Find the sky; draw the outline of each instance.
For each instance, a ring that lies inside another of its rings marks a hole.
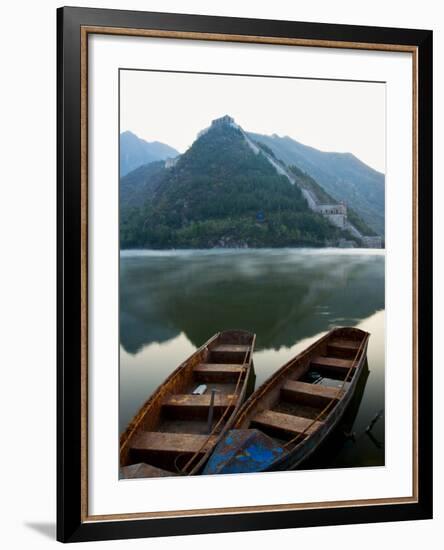
[[[191,146],[199,131],[209,126],[212,120],[228,113],[246,131],[270,135],[288,136],[302,143],[324,151],[349,152],[379,172],[385,172],[385,84],[358,82],[202,74],[187,74],[130,70],[121,70],[120,75],[120,132],[130,130],[142,139],[166,143],[182,153]]]

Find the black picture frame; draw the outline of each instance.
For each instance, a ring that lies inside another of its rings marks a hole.
[[[357,26],[160,13],[66,7],[57,10],[57,126],[58,140],[57,159],[58,199],[57,203],[58,223],[58,310],[57,453],[57,540],[67,542],[225,532],[424,519],[432,518],[432,31],[424,30]],[[81,382],[81,366],[86,344],[82,324],[82,308],[84,304],[84,290],[81,273],[87,269],[86,259],[82,261],[82,160],[81,31],[83,27],[111,27],[123,29],[149,29],[180,32],[298,39],[303,40],[413,47],[417,56],[417,241],[417,348],[419,372],[427,373],[417,379],[417,427],[418,489],[416,501],[412,502],[289,510],[280,509],[245,513],[206,514],[181,517],[162,517],[146,519],[90,520],[85,515],[82,492],[86,482],[82,465],[83,411],[85,397]]]

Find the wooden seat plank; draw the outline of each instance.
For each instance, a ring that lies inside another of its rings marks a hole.
[[[238,378],[243,369],[242,364],[226,363],[202,363],[193,368],[194,375],[196,380],[207,382],[235,382]]]
[[[340,348],[350,350],[355,350],[357,351],[361,343],[355,340],[338,339],[334,339],[329,342],[328,345],[332,347]]]
[[[322,426],[323,422],[319,421],[314,421],[310,419],[293,415],[278,412],[270,410],[264,410],[256,415],[253,419],[253,423],[271,428],[285,431],[294,434],[305,433],[308,435],[319,429]]]
[[[171,452],[176,453],[180,453],[184,452],[193,453],[198,452],[208,437],[207,435],[181,433],[159,432],[150,432],[144,431],[137,435],[131,445],[131,449],[137,451]],[[213,446],[218,436],[211,436],[202,451],[202,453]]]
[[[239,374],[242,369],[242,365],[238,364],[211,363],[201,363],[194,368],[194,373],[211,374]]]
[[[311,361],[311,365],[314,367],[329,368],[339,370],[348,370],[352,366],[353,362],[352,360],[333,357],[318,356]]]
[[[320,398],[325,398],[326,400],[333,399],[340,399],[344,393],[342,389],[339,393],[338,388],[323,386],[320,384],[313,384],[291,380],[287,380],[283,386],[282,389],[285,394],[293,394],[296,396]]]
[[[178,394],[172,395],[166,398],[163,403],[164,406],[177,407],[209,408],[211,400],[211,392],[199,395],[189,394]],[[236,401],[232,394],[226,394],[218,392],[214,394],[214,408],[225,408],[231,405],[232,407]]]
[[[251,347],[247,345],[231,344],[220,344],[216,346],[210,351],[221,353],[246,353],[250,348]]]

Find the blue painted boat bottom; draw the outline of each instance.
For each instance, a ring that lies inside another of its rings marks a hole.
[[[227,434],[216,447],[208,462],[203,472],[204,475],[215,474],[242,473],[260,472],[266,470],[271,464],[285,455],[288,452],[272,438],[255,429],[247,429],[243,430],[231,430]]]

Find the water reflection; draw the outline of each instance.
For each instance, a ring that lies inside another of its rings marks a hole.
[[[198,346],[216,332],[226,328],[243,328],[257,333],[257,349],[278,349],[282,346],[292,346],[297,339],[309,337],[335,325],[353,325],[384,307],[384,254],[365,251],[355,252],[332,250],[278,250],[166,252],[138,253],[122,253],[120,287],[121,310],[120,315],[120,333],[121,343],[125,350],[133,354],[152,342],[165,342],[183,333],[194,346]]]
[[[384,463],[384,418],[376,422],[371,434],[375,442],[365,434],[365,429],[378,411],[384,408],[384,254],[376,251],[306,250],[278,250],[157,252],[122,253],[120,287],[120,328],[121,334],[119,427],[121,432],[143,402],[171,371],[214,333],[226,328],[243,328],[257,333],[257,343],[254,358],[257,387],[280,366],[335,325],[357,326],[371,333],[368,352],[369,371],[362,387],[362,399],[358,396],[344,418],[343,427],[328,444],[327,461],[319,460],[319,454],[307,467],[314,468],[365,465],[379,465]],[[355,431],[355,442],[343,435]]]

